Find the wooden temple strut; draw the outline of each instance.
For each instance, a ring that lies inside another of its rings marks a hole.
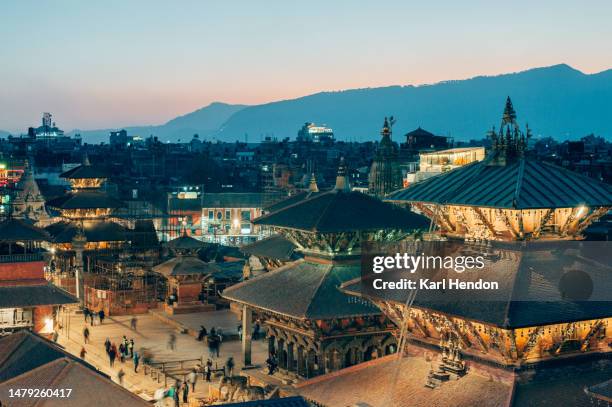
[[[397,365],[394,374],[391,390],[387,392],[388,396],[387,401],[384,405],[392,405],[392,400],[398,380],[401,369],[401,361],[403,356],[405,344],[407,340],[408,320],[413,303],[417,293],[417,289],[410,291],[404,307],[403,317],[401,321],[400,333],[397,350],[398,355],[396,361]]]

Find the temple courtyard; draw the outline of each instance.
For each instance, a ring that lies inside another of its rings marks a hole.
[[[103,324],[91,326],[89,322],[85,323],[83,315],[74,311],[67,313],[61,317],[63,328],[60,332],[58,343],[66,348],[71,353],[79,357],[83,345],[86,351],[85,360],[112,378],[115,382],[119,382],[118,372],[122,369],[125,373],[122,383],[124,387],[146,399],[152,400],[156,389],[167,388],[174,383],[174,379],[168,377],[165,383],[162,377],[157,380],[151,377],[151,373],[146,374],[142,359],[137,373],[134,373],[134,366],[131,360],[127,360],[123,363],[117,358],[112,368],[103,345],[107,337],[118,346],[124,334],[129,339],[134,339],[136,351],[144,349],[155,362],[167,362],[170,370],[179,364],[173,362],[183,361],[187,369],[203,358],[204,362],[210,357],[213,362],[213,369],[222,369],[228,357],[234,357],[236,373],[243,367],[241,355],[241,344],[237,337],[236,330],[238,321],[237,316],[228,310],[207,313],[187,314],[169,317],[152,313],[137,316],[137,329],[133,330],[130,326],[131,316],[106,317]],[[210,354],[206,343],[197,341],[193,333],[202,324],[209,330],[213,327],[221,328],[228,337],[221,343],[219,357]],[[267,345],[264,340],[253,341],[252,349],[254,363],[263,366],[267,356]],[[190,393],[191,405],[199,405],[196,399],[205,399],[209,393],[208,384],[199,376],[195,393]],[[176,335],[176,345],[174,350],[169,348],[168,343],[171,334]],[[89,343],[84,343],[83,331],[86,324],[90,332]],[[219,378],[213,378],[213,384]]]

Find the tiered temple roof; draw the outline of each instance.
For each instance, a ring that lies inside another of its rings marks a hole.
[[[492,143],[492,149],[484,160],[466,165],[427,179],[388,196],[387,201],[409,203],[432,219],[444,235],[477,240],[515,240],[549,238],[580,238],[583,232],[590,224],[612,207],[612,186],[551,164],[536,160],[527,150],[531,130],[521,131],[516,121],[516,113],[508,97],[499,132],[494,129],[489,132]]]
[[[337,289],[341,282],[353,279],[359,276],[360,268],[353,265],[325,264],[312,263],[302,260],[298,261],[226,289],[223,294],[227,299],[290,317],[301,319],[323,320],[334,318],[345,318],[363,315],[375,315],[380,314],[379,310],[368,302],[353,302],[347,301],[347,296]]]
[[[126,206],[125,204],[119,200],[112,197],[103,192],[94,190],[82,190],[77,192],[71,192],[47,202],[47,206],[61,210],[90,209],[114,209]]]
[[[413,307],[441,312],[445,314],[506,329],[522,328],[607,318],[612,315],[612,302],[608,301],[612,286],[609,264],[604,264],[605,260],[603,252],[597,262],[592,259],[581,262],[585,255],[579,251],[578,246],[573,243],[561,247],[553,246],[548,247],[541,243],[534,243],[526,254],[513,250],[502,249],[498,252],[490,249],[498,259],[486,264],[485,268],[472,270],[461,275],[461,282],[494,281],[499,283],[499,289],[489,291],[477,290],[420,290],[414,300]],[[563,268],[569,263],[569,257],[562,259],[563,247],[567,252],[574,251],[571,255],[573,267],[588,267],[589,282],[593,287],[593,291],[588,299],[578,300],[569,296],[560,285]],[[372,290],[367,290],[366,285],[371,286],[371,280],[364,281],[358,276],[356,280],[343,285],[342,289],[353,295],[360,296],[365,293],[367,298],[405,304],[409,292],[402,290],[388,290],[378,293],[376,298],[372,296]],[[449,278],[448,273],[444,270],[437,274],[426,275],[432,281]],[[602,246],[591,246],[593,250],[600,250],[606,247]],[[470,246],[456,245],[464,249]]]
[[[284,229],[292,229],[310,232],[326,233],[356,231],[368,231],[386,229],[405,229],[410,230],[428,227],[429,221],[422,216],[385,202],[371,196],[358,192],[349,192],[335,189],[328,192],[319,194],[254,220],[254,224],[271,226]]]
[[[10,217],[0,223],[0,241],[5,242],[9,242],[48,241],[50,237],[48,233],[41,229],[31,225],[19,219]]]
[[[241,247],[240,249],[244,254],[260,257],[262,257],[286,261],[296,260],[298,257],[296,251],[297,246],[285,237],[279,234],[277,234]]]
[[[335,189],[298,202],[254,220],[254,224],[270,226],[277,230],[304,253],[313,256],[291,263],[276,270],[228,288],[224,291],[223,296],[231,300],[269,311],[298,318],[314,319],[319,318],[323,319],[379,313],[372,305],[349,300],[338,288],[342,283],[359,276],[360,270],[357,244],[381,231],[399,230],[410,231],[427,227],[429,222],[426,218],[373,197],[357,192],[351,192],[343,159],[339,168]]]
[[[389,201],[434,203],[481,207],[516,209],[562,208],[573,207],[584,205],[592,207],[612,206],[612,186],[551,164],[524,157],[503,166],[492,165],[491,158],[464,166],[420,182],[410,187],[394,193],[387,198]]]

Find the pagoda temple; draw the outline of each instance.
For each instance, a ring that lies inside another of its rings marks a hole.
[[[346,293],[361,296],[373,302],[400,327],[406,353],[434,358],[429,376],[422,378],[425,387],[444,387],[443,380],[462,377],[467,371],[465,360],[470,360],[470,369],[500,380],[518,392],[517,404],[525,403],[525,393],[538,400],[549,399],[548,392],[558,391],[558,385],[525,385],[535,380],[559,380],[557,367],[562,366],[565,378],[583,377],[579,370],[594,371],[593,363],[598,364],[599,377],[612,369],[606,362],[611,351],[612,321],[610,265],[605,242],[598,246],[585,246],[568,240],[579,240],[585,227],[612,207],[612,187],[597,181],[531,158],[527,150],[529,128],[522,132],[516,122],[516,114],[508,97],[499,131],[491,130],[492,151],[484,161],[470,164],[429,179],[391,195],[389,201],[409,204],[423,212],[438,226],[443,237],[453,238],[438,243],[459,251],[483,255],[492,262],[482,269],[463,274],[462,281],[470,282],[495,280],[501,286],[489,296],[478,290],[464,291],[457,297],[449,290],[415,290],[411,302],[404,293],[379,295],[367,291],[368,281],[359,279],[345,284],[342,288]],[[583,389],[574,389],[559,396],[564,401],[584,398]],[[589,288],[587,295],[573,295],[585,287]],[[508,243],[521,240],[537,240],[516,245]],[[573,387],[571,378],[561,386]],[[427,352],[437,348],[435,356]],[[447,277],[442,270],[439,278]]]
[[[402,187],[402,178],[398,158],[398,149],[395,143],[391,140],[393,120],[392,116],[389,120],[386,116],[384,122],[381,132],[382,138],[378,146],[375,157],[370,169],[369,180],[369,193],[381,197],[385,196],[390,193],[396,191]]]
[[[612,206],[612,186],[545,162],[536,160],[528,154],[527,145],[531,132],[527,126],[523,132],[519,127],[511,100],[507,98],[499,130],[493,129],[489,132],[492,148],[485,160],[472,163],[433,177],[391,194],[387,199],[395,203],[408,204],[430,218],[443,236],[470,240],[485,240],[578,239],[589,225],[608,211]]]
[[[79,273],[87,272],[83,267],[92,264],[83,257],[92,253],[107,250],[120,249],[126,245],[126,229],[122,225],[111,219],[114,210],[123,206],[122,202],[110,196],[101,189],[107,178],[105,172],[90,163],[86,155],[82,165],[61,174],[62,178],[67,179],[71,185],[71,190],[64,195],[53,199],[46,203],[46,207],[56,212],[58,221],[49,225],[45,229],[51,236],[51,243],[55,254],[50,267],[54,273],[53,277],[68,280],[58,280],[58,284],[74,291],[79,298],[83,298],[83,284],[79,282]],[[72,284],[71,279],[76,277],[77,282]]]
[[[303,258],[228,288],[223,292],[223,296],[242,309],[243,354],[245,365],[251,364],[251,329],[254,318],[262,321],[267,335],[269,353],[277,358],[281,371],[301,377],[310,377],[333,371],[394,352],[396,347],[396,341],[392,333],[396,327],[371,303],[343,293],[338,288],[342,283],[360,276],[360,246],[362,241],[392,241],[407,238],[418,229],[426,228],[429,222],[424,217],[358,192],[351,192],[343,159],[340,165],[334,190],[317,194],[254,220],[255,224],[265,226],[281,234],[292,243]]]

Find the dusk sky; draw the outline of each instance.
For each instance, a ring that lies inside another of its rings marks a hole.
[[[158,124],[216,101],[254,104],[302,96],[321,91],[403,84],[421,84],[517,71],[564,62],[588,74],[612,68],[612,1],[594,1],[420,1],[227,1],[52,1],[16,0],[0,4],[0,129],[24,132],[28,126],[38,125],[42,111],[52,112],[59,126],[65,130],[105,128],[141,124]]]

